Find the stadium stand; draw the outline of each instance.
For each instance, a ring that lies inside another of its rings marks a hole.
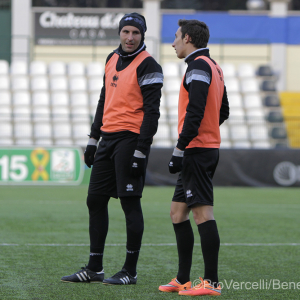
[[[50,97],[48,91],[36,91],[32,93],[32,105],[33,107],[38,106],[49,106],[50,104]]]
[[[53,137],[56,139],[68,138],[69,140],[71,137],[71,130],[72,132],[71,124],[67,123],[56,123],[54,124],[53,125]]]
[[[49,74],[50,76],[65,75],[66,73],[66,67],[64,62],[61,62],[57,61],[55,62],[51,62],[48,67]]]
[[[163,69],[165,78],[176,77],[174,78],[179,78],[180,76],[180,71],[179,73],[180,68],[179,64],[175,62],[168,62],[163,64]]]
[[[286,139],[287,137],[287,133],[285,128],[283,127],[285,126],[281,126],[279,127],[275,127],[271,129],[271,137],[275,139]]]
[[[10,123],[11,119],[12,111],[10,106],[1,106],[0,117],[1,117],[1,121],[9,121]]]
[[[252,77],[254,78],[249,78],[241,79],[241,92],[245,94],[250,93],[258,93],[260,91],[259,86],[259,84],[256,78]]]
[[[88,88],[89,92],[96,92],[98,94],[97,98],[99,101],[99,84],[102,87],[103,78],[99,76],[93,76],[95,77],[90,77],[88,81]]]
[[[75,77],[71,77],[69,80],[69,88],[70,92],[79,91],[86,91],[87,87],[86,78],[83,76],[77,76]]]
[[[238,77],[243,78],[251,78],[255,77],[255,70],[253,65],[251,64],[240,64],[237,71]]]
[[[57,106],[52,108],[52,118],[53,122],[59,121],[63,121],[68,122],[70,121],[70,110],[68,106]]]
[[[7,75],[9,72],[9,66],[8,62],[4,60],[0,60],[0,75]]]
[[[251,143],[249,141],[243,140],[244,141],[238,140],[240,141],[233,141],[232,146],[232,148],[241,149],[247,149],[251,148]]]
[[[68,106],[69,104],[69,98],[68,93],[64,91],[65,92],[52,92],[51,95],[51,101],[52,107],[61,106]]]
[[[1,119],[0,128],[0,134],[1,138],[10,138],[12,135],[13,131],[12,124],[9,122],[3,122]]]
[[[8,76],[7,75],[4,75],[0,76],[0,89],[1,91],[5,90],[9,90],[10,88],[10,81]]]
[[[70,105],[73,107],[80,106],[84,107],[88,107],[89,105],[88,100],[88,96],[86,92],[84,91],[80,92],[74,92],[70,94]]]
[[[160,109],[160,121],[165,123],[169,121],[168,120],[167,112],[166,108],[162,106]]]
[[[14,91],[25,90],[26,92],[29,88],[29,78],[26,76],[13,76],[11,79],[11,89]]]
[[[67,91],[68,89],[68,84],[67,77],[63,76],[55,76],[50,78],[50,90],[53,91]]]
[[[244,105],[245,109],[250,109],[257,108],[262,109],[262,102],[261,97],[259,93],[249,93],[244,96]]]
[[[35,75],[46,75],[47,73],[47,66],[45,62],[39,61],[32,61],[30,65],[30,75],[34,76]]]
[[[226,88],[228,93],[236,93],[240,92],[239,82],[237,78],[235,77],[230,78],[229,76],[229,78],[225,78],[225,82]]]
[[[102,78],[102,77],[104,73],[104,67],[102,63],[98,62],[92,62],[88,64],[86,70],[86,75],[89,77],[97,77],[97,76]]]
[[[76,61],[68,63],[57,61],[47,64],[42,61],[32,61],[29,66],[22,62],[16,62],[10,65],[3,59],[0,63],[0,96],[1,132],[6,131],[12,133],[1,136],[0,144],[33,145],[70,145],[74,144],[85,146],[91,122],[96,110],[102,85],[104,70],[104,64],[97,62],[92,62],[85,65],[81,62]],[[224,74],[226,87],[230,104],[230,118],[221,126],[222,148],[267,148],[287,145],[287,136],[293,136],[293,130],[291,126],[287,129],[278,94],[275,87],[276,78],[271,68],[265,65],[257,68],[250,64],[242,64],[237,66],[229,63],[221,64]],[[158,129],[153,145],[157,147],[172,147],[177,139],[178,95],[182,77],[186,69],[186,64],[174,62],[163,63],[163,69],[165,78],[161,102],[161,115]],[[300,126],[293,126],[299,131]],[[293,101],[287,99],[285,103]],[[288,108],[285,113],[292,110]]]
[[[84,76],[85,74],[85,67],[83,63],[81,62],[72,62],[68,64],[68,76]]]
[[[48,90],[48,78],[45,76],[38,75],[40,76],[35,76],[31,78],[31,90],[32,92],[37,91],[44,91]]]
[[[271,123],[281,123],[285,120],[283,120],[283,116],[281,111],[269,111],[266,118],[267,118],[267,121]]]
[[[243,102],[242,97],[240,93],[228,93],[228,97],[230,100],[230,108],[242,108],[243,106]]]
[[[164,89],[165,93],[172,93],[176,92],[178,93],[180,89],[181,81],[179,77],[165,77],[164,85]]]
[[[258,108],[254,109],[251,109],[246,111],[246,116],[247,124],[249,125],[256,124],[260,124],[260,126],[264,126],[265,124],[265,115],[263,110]]]
[[[183,63],[181,63],[180,66],[180,78],[182,78],[183,77],[185,73],[187,68],[187,64]]]
[[[11,93],[8,91],[7,91],[3,90],[5,91],[0,91],[0,105],[1,107],[6,105],[10,105],[11,103]]]
[[[27,75],[28,73],[28,67],[26,62],[24,61],[15,61],[11,63],[10,70],[10,74],[13,75]]]
[[[225,63],[220,65],[222,69],[224,77],[227,78],[236,77],[236,70],[235,65],[229,63]]]
[[[259,76],[267,77],[274,76],[274,72],[273,72],[271,67],[267,65],[263,65],[265,66],[259,66],[258,70],[257,70],[256,74]]]
[[[31,104],[31,100],[30,93],[26,90],[22,91],[18,91],[13,93],[13,103],[14,109],[15,109],[21,106],[29,106]]]
[[[266,97],[265,95],[264,101],[264,105],[267,107],[279,107],[280,105],[280,101],[278,96],[276,95],[267,95]]]
[[[19,107],[14,107],[13,112],[13,118],[14,122],[23,121],[27,121],[28,123],[31,119],[31,110],[29,106],[21,106]]]
[[[277,91],[276,90],[276,85],[275,81],[271,80],[266,80],[262,82],[262,86],[261,87],[262,91],[273,92]]]
[[[50,121],[51,117],[50,119],[51,113],[49,107],[45,106],[40,106],[34,107],[33,105],[32,110],[32,120],[33,122],[40,121],[44,121],[42,120],[49,121]]]
[[[27,139],[32,138],[32,124],[29,122],[16,122],[14,125],[14,138],[18,139],[29,138]]]

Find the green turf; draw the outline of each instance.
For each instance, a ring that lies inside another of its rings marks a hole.
[[[145,221],[145,230],[138,268],[138,284],[134,286],[105,286],[101,284],[70,284],[59,281],[62,276],[72,274],[87,262],[89,253],[88,222],[88,215],[85,203],[87,187],[11,187],[1,186],[0,198],[0,299],[121,299],[183,299],[175,294],[163,294],[157,289],[160,284],[167,283],[176,276],[177,266],[177,257],[176,246],[159,244],[176,243],[169,215],[170,201],[174,188],[166,187],[146,187],[142,201]],[[300,232],[299,219],[300,203],[299,199],[300,189],[293,188],[281,189],[226,188],[215,188],[215,216],[218,224],[221,240],[219,264],[219,280],[225,284],[222,293],[222,299],[299,299],[300,283],[296,289],[245,289],[226,287],[226,282],[264,282],[275,279],[285,282],[300,282],[300,269],[299,262],[300,246],[268,246],[223,245],[227,243],[235,244],[240,243],[300,243]],[[118,200],[112,199],[109,205],[110,225],[107,244],[126,244],[124,216]],[[125,256],[125,246],[110,246],[105,248],[104,265],[106,276],[112,275],[121,269]],[[195,245],[191,280],[203,275],[203,261],[201,256],[200,241],[196,226],[192,221],[195,234]],[[85,244],[81,246],[67,246],[67,244]],[[41,244],[56,244],[53,246],[46,246]]]

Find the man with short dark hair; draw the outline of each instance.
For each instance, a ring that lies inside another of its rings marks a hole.
[[[179,261],[177,277],[171,280],[169,284],[160,286],[159,290],[165,292],[177,292],[181,295],[193,296],[202,295],[221,295],[221,289],[218,279],[218,256],[220,241],[217,227],[213,212],[213,187],[212,180],[219,160],[220,134],[219,126],[229,117],[229,105],[222,71],[218,64],[210,57],[207,45],[209,38],[209,29],[205,23],[195,20],[178,20],[179,27],[175,35],[175,39],[172,45],[175,49],[178,58],[184,58],[188,66],[180,88],[178,108],[178,128],[179,138],[171,159],[169,163],[169,171],[174,174],[180,171],[172,201],[170,214],[176,236]],[[204,279],[200,278],[200,283],[193,287],[191,286],[190,275],[194,242],[194,236],[189,217],[191,210],[200,235],[205,270]]]
[[[72,275],[61,277],[63,282],[102,282],[106,284],[121,285],[135,284],[137,280],[137,274],[136,270],[144,227],[143,215],[140,200],[144,186],[146,168],[152,140],[157,130],[159,115],[159,108],[163,79],[162,68],[145,49],[144,36],[146,29],[146,23],[144,17],[136,12],[124,15],[119,24],[120,46],[107,57],[102,88],[94,121],[91,128],[90,138],[84,154],[85,162],[88,167],[93,165],[88,192],[87,203],[89,215],[90,255],[88,265]],[[126,259],[122,269],[110,278],[104,279],[103,262],[103,254],[108,228],[108,204],[110,197],[119,198],[125,215],[126,222],[127,242],[126,246],[127,250]],[[99,140],[98,150],[96,144]]]

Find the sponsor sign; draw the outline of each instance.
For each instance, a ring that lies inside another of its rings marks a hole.
[[[286,186],[291,186],[295,184],[296,183],[300,184],[300,165],[296,165],[291,162],[287,161],[283,161],[276,165],[274,169],[273,175],[275,180],[279,185]]]
[[[53,11],[46,11],[42,12],[35,12],[34,17],[35,44],[40,45],[100,45],[98,46],[107,45],[118,45],[119,42],[118,29],[119,22],[124,15],[122,12],[109,13],[111,12],[103,13],[84,13],[66,12],[62,13]]]
[[[17,148],[0,148],[0,184],[25,184],[48,185],[58,184],[65,185],[76,185],[81,183],[83,177],[84,169],[82,159],[82,152],[81,148],[71,148],[67,147],[51,148],[46,147],[28,148]]]
[[[214,181],[215,185],[251,186],[262,187],[300,187],[300,149],[290,149],[267,149],[261,150],[257,149],[249,150],[220,149],[220,160],[215,174]]]

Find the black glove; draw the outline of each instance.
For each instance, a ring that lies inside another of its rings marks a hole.
[[[137,150],[135,150],[134,154],[131,160],[130,167],[131,165],[131,169],[130,171],[131,175],[135,177],[139,177],[143,175],[145,171],[146,165],[146,155],[145,155],[141,152]]]
[[[97,148],[97,140],[90,138],[84,153],[84,160],[86,165],[87,165],[90,169],[92,164],[93,166],[94,158]]]
[[[182,163],[183,159],[184,151],[177,149],[179,148],[174,148],[173,154],[171,159],[169,163],[169,172],[172,174],[174,174],[181,171],[182,169]]]

